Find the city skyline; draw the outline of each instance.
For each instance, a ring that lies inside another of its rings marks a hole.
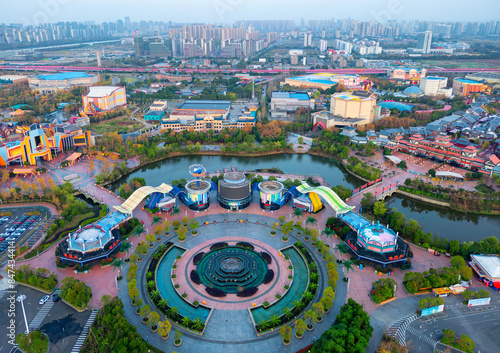
[[[210,1],[192,0],[187,12],[184,3],[171,3],[155,0],[145,0],[140,3],[129,1],[108,0],[104,6],[99,0],[88,0],[83,3],[66,0],[19,0],[13,5],[4,5],[4,10],[0,15],[0,24],[20,23],[24,25],[36,25],[41,23],[94,21],[99,23],[131,17],[131,21],[158,21],[180,23],[193,23],[198,22],[231,24],[239,20],[295,20],[299,26],[302,18],[306,24],[308,20],[350,18],[354,20],[383,22],[392,21],[409,21],[414,20],[444,22],[477,22],[497,20],[495,14],[500,13],[500,3],[491,3],[480,6],[474,6],[468,1],[456,0],[453,7],[443,1],[422,0],[417,4],[408,4],[400,0],[359,0],[355,10],[349,4],[320,0],[315,2],[315,6],[306,6],[301,2],[290,2],[276,1],[271,4],[262,0],[247,2],[240,0],[216,0]],[[318,12],[319,7],[322,11]]]

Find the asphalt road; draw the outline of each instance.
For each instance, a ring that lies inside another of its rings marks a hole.
[[[50,342],[49,353],[65,353],[70,352],[77,340],[91,312],[89,309],[81,314],[60,300],[52,306],[40,325],[39,330],[48,335]],[[28,324],[32,322],[36,315],[42,308],[39,301],[45,294],[36,290],[19,285],[18,284],[12,292],[0,292],[0,327],[2,328],[0,338],[0,353],[6,353],[11,351],[12,347],[8,342],[5,334],[10,319],[8,316],[10,304],[8,300],[10,296],[16,297],[22,294],[26,295],[24,302],[26,317]],[[26,327],[24,317],[20,303],[15,301],[15,335],[26,331]]]

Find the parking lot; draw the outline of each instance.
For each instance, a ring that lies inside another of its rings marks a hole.
[[[12,209],[1,209],[0,211],[2,215],[0,218],[0,253],[3,253],[7,248],[10,241],[17,245],[20,245],[24,235],[28,235],[29,231],[37,227],[44,214],[39,210],[27,208],[14,208]]]
[[[19,285],[17,285],[13,291],[5,292],[0,292],[0,314],[3,322],[7,328],[9,303],[8,298],[12,295],[17,298],[21,294],[25,294],[24,306],[26,314],[26,319],[31,330],[37,328],[42,332],[48,335],[50,343],[49,353],[67,353],[71,352],[91,313],[88,309],[81,314],[60,300],[54,302],[52,296],[43,304],[40,304],[40,299],[46,295],[36,290]],[[20,302],[15,301],[15,327],[16,335],[26,330],[26,326]],[[3,338],[0,342],[0,352],[10,352],[12,348]]]
[[[9,243],[17,247],[25,245],[31,248],[35,243],[43,234],[38,230],[42,224],[44,224],[47,219],[51,218],[50,210],[42,206],[34,206],[32,207],[18,207],[0,208],[0,262],[5,261],[5,255],[4,253],[8,247]]]

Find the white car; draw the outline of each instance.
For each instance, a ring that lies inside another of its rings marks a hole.
[[[51,296],[48,295],[44,296],[44,297],[40,299],[39,304],[40,305],[42,305],[50,299],[50,297]]]

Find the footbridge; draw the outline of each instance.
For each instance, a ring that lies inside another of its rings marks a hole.
[[[118,206],[113,207],[118,211],[127,214],[131,214],[134,209],[144,200],[144,198],[152,194],[157,193],[165,194],[170,192],[173,189],[172,186],[162,183],[159,187],[146,186],[142,187],[133,192],[132,194],[125,202]]]

